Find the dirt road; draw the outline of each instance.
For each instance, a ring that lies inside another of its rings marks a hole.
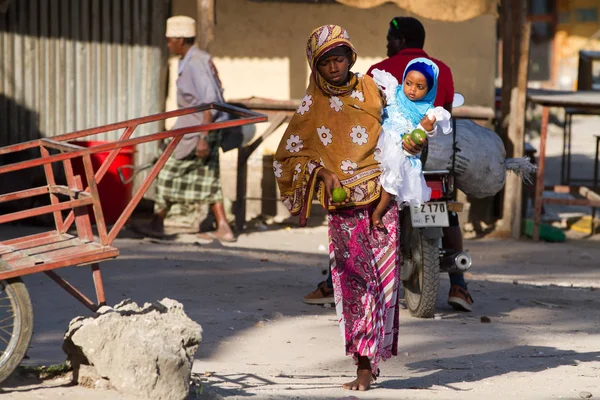
[[[108,301],[114,304],[127,297],[139,303],[170,297],[182,302],[188,315],[203,326],[204,339],[196,356],[194,371],[204,381],[202,398],[307,399],[340,399],[354,394],[361,399],[506,399],[576,399],[585,391],[600,399],[600,248],[598,240],[552,244],[527,241],[473,240],[465,242],[474,259],[474,266],[468,280],[475,300],[474,313],[456,313],[444,303],[449,281],[443,277],[436,319],[421,320],[410,317],[406,309],[401,313],[400,355],[382,365],[382,374],[373,391],[359,394],[345,392],[338,387],[354,375],[354,365],[344,356],[334,309],[305,305],[299,300],[322,278],[321,271],[327,267],[326,228],[288,229],[282,228],[243,235],[238,242],[224,247],[218,243],[196,242],[193,236],[185,236],[175,242],[130,238],[117,239],[116,246],[123,250],[120,259],[105,264],[103,271]],[[61,345],[63,333],[72,317],[87,314],[86,310],[43,275],[33,275],[25,279],[34,302],[35,332],[27,364],[52,364],[64,361]],[[115,392],[66,386],[66,381],[42,382],[14,378],[0,391],[3,400],[40,399],[128,399]],[[92,287],[88,268],[67,268],[61,274],[91,293]],[[488,316],[492,323],[481,323],[481,316]]]

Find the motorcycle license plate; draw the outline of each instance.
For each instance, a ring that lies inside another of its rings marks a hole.
[[[448,211],[446,202],[428,202],[421,204],[420,208],[416,209],[413,207],[410,208],[411,213],[412,225],[414,227],[449,227]]]

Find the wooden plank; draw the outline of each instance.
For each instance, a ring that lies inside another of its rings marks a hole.
[[[45,244],[40,243],[38,246],[21,249],[12,252],[12,253],[3,255],[1,259],[8,261],[35,256],[39,256],[43,257],[45,253],[49,253],[60,250],[73,247],[78,247],[87,243],[77,238],[73,237],[66,240],[62,240],[50,243],[46,242]]]
[[[26,241],[7,246],[0,246],[0,257],[3,258],[9,255],[14,252],[25,251],[36,248],[45,244],[50,243],[58,243],[65,242],[71,240],[74,236],[67,234],[58,234],[52,237],[42,237],[31,240]]]
[[[558,107],[564,107],[583,108],[595,111],[600,113],[600,97],[597,91],[580,91],[574,92],[556,91],[548,90],[533,92],[532,91],[528,96],[529,101],[543,106]]]
[[[458,119],[486,120],[491,120],[495,118],[495,113],[493,108],[489,107],[479,106],[464,105],[457,108],[452,109],[452,117]]]
[[[4,246],[17,246],[23,243],[26,243],[30,241],[34,241],[40,239],[45,239],[60,235],[56,230],[51,231],[30,235],[13,239],[5,240],[7,241],[0,242],[0,249]]]
[[[78,245],[60,249],[58,249],[41,254],[28,256],[11,260],[6,260],[11,267],[16,268],[26,267],[43,264],[50,264],[62,261],[70,261],[72,266],[79,264],[79,256],[97,254],[99,258],[102,258],[102,254],[114,247],[103,247],[96,243],[81,243]]]
[[[527,2],[522,2],[519,19],[523,23],[520,27],[521,33],[521,39],[519,55],[519,63],[517,77],[517,85],[512,89],[507,140],[511,143],[512,153],[508,155],[513,158],[522,158],[524,154],[526,97],[528,76],[531,23],[526,20]],[[521,178],[516,174],[507,174],[503,202],[503,209],[502,230],[510,231],[512,239],[518,239],[521,235],[521,226],[523,211],[523,184]]]
[[[513,13],[512,9],[516,0],[502,0],[501,9],[500,23],[502,39],[502,48],[501,55],[502,59],[501,68],[502,84],[501,95],[500,135],[506,145],[507,133],[507,119],[510,112],[510,99],[514,78],[512,73],[513,69],[513,53],[515,49],[513,45],[513,32],[514,28]]]
[[[600,199],[600,195],[596,193],[593,189],[588,188],[587,186],[583,186],[571,185],[570,186],[564,185],[556,185],[554,186],[547,186],[543,189],[547,191],[552,191],[556,193],[570,194],[575,195],[579,195],[585,198],[594,199]]]
[[[18,241],[20,242],[15,242],[8,246],[0,246],[0,248],[9,248],[14,251],[18,251],[31,249],[36,248],[42,246],[74,240],[78,240],[78,238],[70,234],[53,232],[53,235],[41,235],[38,237],[32,237],[28,240]]]
[[[197,43],[200,48],[204,50],[208,50],[210,43],[214,40],[215,18],[215,0],[197,0],[198,30]]]
[[[8,279],[14,277],[22,276],[40,272],[47,271],[70,266],[78,265],[82,265],[109,260],[114,258],[119,255],[118,249],[106,246],[102,252],[95,251],[79,254],[76,258],[72,257],[53,261],[48,263],[30,266],[15,267],[11,265],[12,270],[0,272],[0,280]]]
[[[543,204],[565,205],[568,206],[581,206],[600,207],[600,199],[594,200],[588,198],[584,199],[569,199],[563,198],[565,199],[557,198],[543,198],[542,200]]]
[[[561,185],[555,185],[553,186],[545,186],[544,189],[546,191],[552,191],[556,193],[574,193],[573,186]]]
[[[587,187],[580,187],[578,193],[579,191],[579,194],[587,199],[596,201],[600,201],[600,195],[593,190]]]

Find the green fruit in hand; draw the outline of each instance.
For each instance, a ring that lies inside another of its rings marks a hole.
[[[341,187],[337,187],[333,189],[332,194],[332,199],[334,203],[338,203],[342,202],[346,199],[347,195],[345,190]]]
[[[422,145],[425,141],[427,136],[425,131],[424,131],[420,129],[415,129],[409,134],[404,135],[403,140],[406,141],[409,136],[410,136],[413,141],[416,145]]]
[[[426,132],[420,129],[416,129],[411,132],[411,136],[413,140],[415,143],[420,145],[424,143],[425,142],[427,137]]]

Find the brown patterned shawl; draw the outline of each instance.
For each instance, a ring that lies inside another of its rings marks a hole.
[[[373,80],[368,76],[359,76],[353,73],[353,88],[344,95],[332,95],[323,91],[329,88],[321,88],[321,77],[314,77],[318,72],[309,54],[309,64],[314,68],[306,95],[283,136],[275,156],[274,169],[283,203],[293,215],[300,215],[300,226],[306,224],[315,191],[322,205],[328,210],[332,211],[338,208],[365,206],[378,199],[381,191],[379,180],[380,171],[374,153],[381,128],[381,112],[383,104],[379,90]],[[316,175],[321,168],[327,168],[338,176],[349,198],[349,202],[342,205],[327,204],[322,184],[316,189]],[[345,31],[338,27],[326,26],[314,31],[323,39],[322,29],[327,28],[330,34],[319,47],[334,48],[331,44],[332,39],[338,45],[345,45],[353,49]],[[321,55],[326,53],[318,49],[312,53]],[[315,32],[309,40],[309,48]],[[337,32],[337,36],[331,37],[333,32]]]

